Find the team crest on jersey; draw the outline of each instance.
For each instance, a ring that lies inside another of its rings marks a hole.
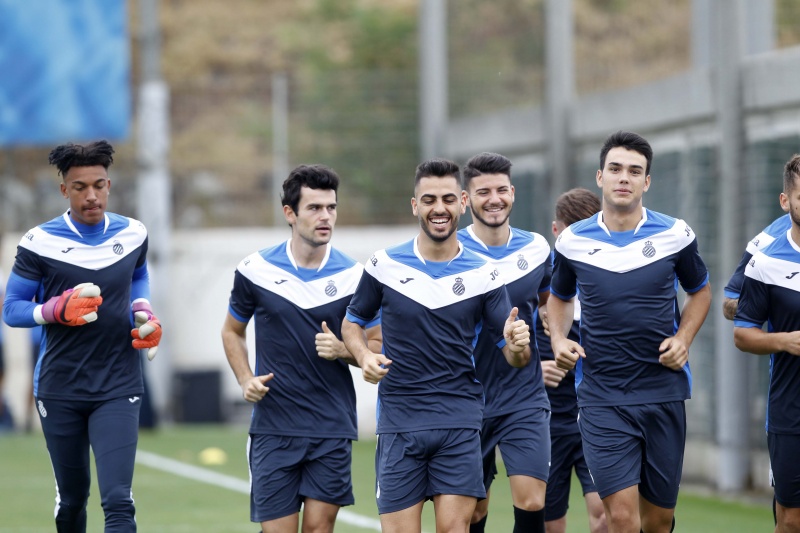
[[[517,267],[521,270],[527,270],[529,265],[523,254],[520,254],[516,257],[518,258],[517,263]]]
[[[338,292],[333,280],[329,280],[325,288],[325,294],[331,297],[335,296]]]
[[[648,258],[652,258],[656,254],[656,250],[652,244],[652,241],[646,241],[645,244],[644,248],[642,250],[643,255]]]
[[[120,242],[115,240],[112,248],[113,252],[117,255],[121,255],[124,253],[124,249],[121,243]]]
[[[38,403],[38,409],[40,413],[43,418],[47,416],[47,412],[41,400],[39,400]]]
[[[453,286],[452,289],[455,294],[459,296],[463,295],[465,292],[465,287],[463,283],[463,279],[459,277],[457,277]]]

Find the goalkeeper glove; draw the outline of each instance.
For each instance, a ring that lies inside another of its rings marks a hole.
[[[135,349],[148,349],[147,354],[148,360],[152,360],[156,355],[162,334],[162,328],[160,322],[154,315],[148,302],[144,301],[138,301],[133,304],[132,309],[134,313],[134,323],[136,328],[131,330],[131,335],[133,338],[132,344]]]
[[[100,288],[92,283],[82,283],[72,289],[68,289],[59,296],[53,297],[43,304],[41,310],[42,316],[47,323],[57,323],[68,326],[81,326],[97,320],[97,311],[99,306],[103,301]]]

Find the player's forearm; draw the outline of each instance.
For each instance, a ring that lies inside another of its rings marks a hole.
[[[567,337],[572,326],[574,310],[574,298],[567,301],[563,300],[556,296],[551,295],[546,306],[549,332],[550,331],[551,343],[556,342]]]
[[[692,294],[687,294],[681,318],[681,322],[675,336],[680,338],[688,349],[706,318],[711,304],[711,291],[710,284],[706,284],[706,286]]]
[[[521,368],[529,364],[531,355],[530,345],[526,345],[522,351],[515,352],[510,349],[507,343],[502,350],[505,357],[510,366],[517,368]]]
[[[789,346],[792,333],[780,332],[776,332],[768,333],[759,328],[751,327],[734,327],[734,342],[737,348],[742,351],[759,355],[770,355],[770,354],[789,350]]]
[[[22,278],[12,273],[9,278],[6,290],[2,313],[4,322],[11,327],[34,327],[41,324],[35,320],[35,310],[39,305],[31,301],[35,294],[38,284]]]
[[[254,374],[249,363],[248,352],[245,339],[233,332],[227,331],[223,331],[222,336],[224,350],[229,364],[237,380],[240,385],[254,376]]]
[[[341,330],[343,342],[346,348],[353,358],[357,366],[361,367],[363,359],[372,353],[368,346],[366,332],[362,326],[345,319],[342,324]]]

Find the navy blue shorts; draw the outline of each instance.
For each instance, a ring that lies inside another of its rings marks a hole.
[[[420,502],[439,494],[459,495],[486,498],[481,472],[480,436],[477,429],[444,429],[399,433],[385,433],[379,435],[375,458],[376,478],[376,497],[379,514],[390,513],[406,509]]]
[[[499,447],[508,476],[515,475],[522,475],[539,479],[546,482],[550,471],[550,411],[538,408],[515,412],[500,416],[483,419],[481,434],[481,445],[483,460],[483,483],[488,492],[497,472],[495,457],[495,447]]]
[[[781,506],[789,508],[800,508],[800,463],[797,459],[797,454],[800,449],[800,435],[793,435],[768,433],[768,446],[770,458],[770,477],[773,485],[776,500]]]
[[[572,469],[574,469],[582,487],[583,494],[597,491],[588,469],[584,456],[582,440],[580,433],[551,436],[551,462],[550,473],[547,484],[545,504],[545,521],[557,520],[565,516],[569,506],[569,497],[571,486]]]
[[[578,423],[582,434],[585,459],[601,499],[638,483],[640,495],[652,504],[670,510],[676,505],[683,464],[686,432],[685,405],[683,401],[625,406],[581,407]]]
[[[309,498],[339,506],[352,505],[354,501],[351,476],[352,443],[349,439],[293,437],[256,434],[251,434],[248,443],[248,453],[251,483],[251,521],[256,522],[270,521],[297,513],[304,499]]]

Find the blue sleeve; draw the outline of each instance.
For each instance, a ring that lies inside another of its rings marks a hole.
[[[485,293],[484,298],[483,321],[493,336],[499,340],[495,343],[497,347],[502,349],[506,343],[503,333],[505,324],[512,307],[505,285]]]
[[[575,296],[577,291],[576,286],[576,275],[569,262],[561,253],[555,250],[553,262],[553,270],[550,288],[550,293],[563,300],[569,300]]]
[[[40,282],[25,278],[12,272],[7,283],[6,292],[3,308],[3,319],[8,326],[13,327],[34,327],[39,325],[34,319],[33,312],[37,305],[32,301],[39,291]]]
[[[737,310],[734,319],[734,327],[750,327],[761,328],[764,323],[768,320],[770,303],[768,288],[763,282],[755,280],[746,276],[743,282]]]
[[[143,298],[149,301],[150,299],[150,295],[149,274],[146,259],[143,264],[135,269],[132,276],[131,293],[131,301]]]
[[[360,325],[366,327],[370,324],[377,325],[373,323],[378,317],[381,309],[383,291],[382,284],[369,273],[365,271],[362,275],[355,292],[352,297],[346,313],[346,317],[349,321]]]
[[[748,263],[752,257],[751,253],[745,251],[742,256],[742,258],[724,289],[724,296],[728,298],[737,299],[739,298],[742,288],[745,276],[744,272]]]
[[[678,254],[675,270],[681,285],[684,291],[689,294],[695,293],[704,287],[708,283],[709,275],[705,264],[699,254],[697,244],[697,240],[693,239],[691,243],[681,250]]]

